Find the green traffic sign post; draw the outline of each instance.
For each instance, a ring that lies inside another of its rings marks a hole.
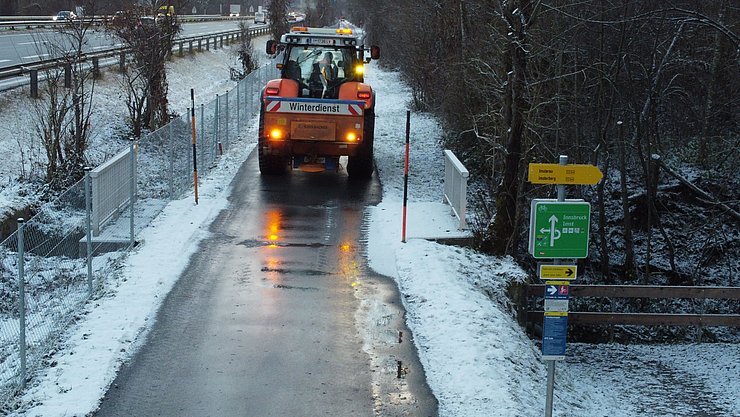
[[[533,199],[531,203],[529,239],[529,252],[537,259],[553,259],[551,266],[540,265],[539,274],[540,278],[576,279],[577,273],[577,265],[562,265],[560,259],[571,259],[586,258],[588,254],[590,215],[590,204],[581,200],[566,200],[565,185],[586,184],[596,184],[604,177],[598,167],[587,165],[568,165],[568,156],[560,155],[558,164],[529,163],[529,182],[536,184],[557,184],[557,200],[547,199]],[[565,300],[550,300],[548,313],[548,297],[553,291],[546,291],[544,326],[542,350],[543,358],[547,363],[547,384],[545,417],[552,417],[554,395],[555,359],[562,359],[565,349],[567,330],[567,289]],[[548,288],[556,290],[553,282]],[[565,289],[569,281],[564,281]]]
[[[566,202],[540,201],[534,200],[532,206],[532,228],[530,248],[535,259],[547,258],[554,259],[561,259],[566,258],[571,259],[586,258],[588,254],[590,215],[590,204],[585,202],[564,201]]]

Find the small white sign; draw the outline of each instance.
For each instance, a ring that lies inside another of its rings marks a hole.
[[[568,306],[569,300],[565,299],[545,299],[544,306],[544,312],[568,312]]]

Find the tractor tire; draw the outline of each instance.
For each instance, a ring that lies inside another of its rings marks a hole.
[[[350,178],[355,179],[371,179],[374,169],[374,152],[373,148],[374,136],[374,124],[375,120],[374,109],[370,109],[365,112],[364,119],[363,141],[358,150],[357,155],[348,157],[347,171]]]
[[[258,149],[258,157],[260,173],[263,175],[281,175],[287,173],[288,162],[290,158],[288,156],[276,155],[266,155],[263,148],[266,146],[266,140],[264,136],[264,103],[260,110],[259,126]]]

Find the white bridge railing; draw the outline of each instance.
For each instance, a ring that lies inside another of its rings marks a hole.
[[[468,228],[466,220],[467,193],[467,180],[469,172],[450,150],[445,150],[445,166],[444,195],[445,199],[451,206],[455,214],[459,219],[459,229],[464,230]]]
[[[116,155],[101,165],[90,171],[92,186],[92,208],[91,215],[92,231],[94,236],[99,236],[101,226],[111,219],[130,203],[132,195],[136,195],[136,190],[131,188],[131,179],[135,172],[135,165],[132,161],[131,148],[127,148]]]

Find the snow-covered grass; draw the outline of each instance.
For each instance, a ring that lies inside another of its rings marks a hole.
[[[409,232],[408,244],[401,243],[400,228],[396,227],[403,189],[403,149],[406,111],[411,93],[398,74],[370,65],[365,79],[377,89],[376,162],[383,189],[383,202],[369,210],[368,256],[371,267],[397,281],[427,380],[439,403],[441,417],[512,416],[543,416],[546,372],[537,347],[515,322],[505,290],[509,282],[523,279],[524,274],[512,259],[487,256],[470,249],[442,245],[417,238],[432,224],[420,221]],[[122,362],[127,359],[145,339],[159,305],[188,263],[188,257],[208,234],[208,225],[227,204],[230,181],[253,147],[257,129],[253,122],[203,185],[199,205],[193,206],[191,196],[172,202],[140,237],[144,244],[129,255],[115,286],[102,298],[86,306],[86,312],[69,332],[53,358],[55,366],[37,374],[22,398],[24,404],[13,416],[58,416],[85,415],[95,409]],[[626,345],[571,345],[566,361],[558,363],[554,416],[740,416],[738,369],[740,349],[735,345],[632,346]],[[441,201],[442,173],[439,124],[429,115],[413,113],[409,199],[414,203]],[[200,91],[226,85],[226,53],[219,51],[173,62],[172,74],[200,74],[182,85]],[[410,220],[426,215],[410,206]],[[18,163],[2,168],[10,174],[16,171]]]

